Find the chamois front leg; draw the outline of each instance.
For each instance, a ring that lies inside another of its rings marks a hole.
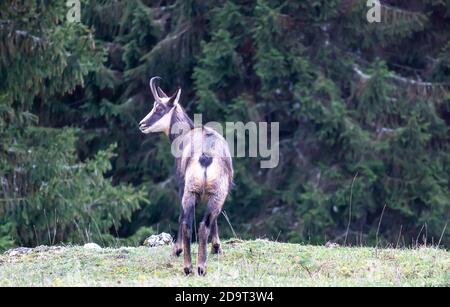
[[[192,265],[191,252],[192,227],[195,212],[196,196],[194,193],[189,192],[185,192],[183,196],[182,207],[182,220],[181,225],[184,256],[184,271],[186,275],[192,274],[193,269]]]
[[[181,205],[180,212],[180,214],[178,222],[179,226],[178,227],[177,238],[172,250],[172,256],[179,257],[180,255],[183,251],[183,236],[182,232],[183,232],[182,226],[183,218],[183,206]],[[178,191],[180,202],[181,204],[183,203],[183,199],[185,184],[184,180],[183,179],[182,180],[180,175],[177,175],[180,181],[178,181]]]
[[[183,208],[181,208],[181,211],[179,219],[179,225],[178,229],[177,238],[172,250],[172,255],[177,257],[181,256],[180,255],[183,251],[183,237],[182,233],[183,231],[182,224],[183,212]]]

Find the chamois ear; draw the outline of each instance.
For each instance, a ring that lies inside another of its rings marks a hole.
[[[169,99],[168,104],[171,107],[175,106],[179,104],[179,102],[181,95],[181,88],[178,88],[178,89],[174,95]]]

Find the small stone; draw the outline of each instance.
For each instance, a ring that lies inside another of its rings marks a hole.
[[[173,240],[172,236],[169,234],[166,233],[162,233],[158,235],[153,235],[148,238],[144,241],[144,246],[153,247],[168,245],[172,244]]]
[[[85,250],[86,249],[93,250],[100,250],[102,249],[98,244],[94,243],[88,243],[84,245]]]
[[[46,252],[50,250],[50,247],[42,245],[37,247],[34,250],[34,252],[38,253],[42,253]]]
[[[5,255],[12,257],[20,255],[25,255],[31,253],[33,250],[30,248],[20,247],[18,248],[12,249],[5,252]]]
[[[336,243],[331,242],[327,242],[325,245],[326,248],[336,248],[340,247],[340,245]]]
[[[167,245],[171,244],[173,241],[173,239],[171,235],[167,233],[164,233],[160,234],[160,237],[163,242]]]

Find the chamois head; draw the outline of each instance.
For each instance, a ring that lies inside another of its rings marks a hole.
[[[150,81],[150,88],[155,100],[154,103],[153,108],[149,114],[139,123],[139,128],[142,132],[146,134],[158,132],[164,132],[167,134],[169,134],[171,118],[173,111],[178,105],[181,94],[181,89],[178,89],[174,95],[170,97],[158,86],[156,86],[156,80],[161,78],[157,77],[153,77]]]

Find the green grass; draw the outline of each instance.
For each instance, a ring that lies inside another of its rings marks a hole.
[[[254,241],[228,241],[223,244],[224,254],[209,256],[208,273],[206,277],[191,276],[187,277],[182,274],[182,258],[170,258],[170,247],[146,248],[148,247],[93,250],[88,250],[81,247],[65,247],[44,252],[34,251],[30,254],[15,256],[0,255],[0,286],[450,286],[450,252],[433,248],[403,249],[343,248],[331,248],[270,242],[262,240]],[[193,249],[193,259],[196,255],[196,245]]]

